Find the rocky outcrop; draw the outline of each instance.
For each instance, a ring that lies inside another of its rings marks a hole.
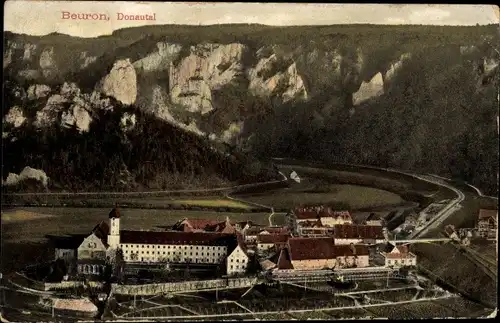
[[[272,70],[275,64],[279,63],[279,60],[276,54],[273,54],[266,58],[261,58],[254,68],[250,69],[248,72],[248,76],[250,81],[249,88],[255,95],[266,97],[275,94],[276,90],[281,89],[280,93],[279,93],[284,103],[292,99],[307,99],[307,94],[302,77],[299,74],[297,70],[296,63],[291,63],[285,71],[274,74]],[[273,76],[268,77],[269,73]]]
[[[129,105],[135,103],[137,95],[137,76],[134,68],[129,59],[122,60],[119,60],[115,62],[109,74],[103,78],[103,79],[97,87],[103,94],[113,97],[124,104]]]
[[[58,118],[59,114],[64,108],[63,103],[69,102],[66,98],[58,94],[50,96],[45,106],[41,111],[37,111],[34,123],[33,123],[35,127],[40,128],[48,127],[56,122]]]
[[[85,51],[81,53],[79,58],[80,64],[80,69],[84,69],[97,60],[97,56],[89,56],[87,51]]]
[[[190,54],[184,58],[175,66],[171,63],[169,74],[170,96],[173,103],[185,106],[191,112],[198,112],[202,114],[209,112],[213,109],[212,102],[212,90],[217,89],[231,82],[237,76],[243,73],[243,66],[241,60],[245,45],[234,43],[225,45],[217,44],[202,44],[190,47]]]
[[[73,104],[68,111],[64,111],[61,116],[61,126],[68,128],[74,126],[81,133],[90,131],[89,130],[92,119],[89,112],[83,107],[77,104]]]
[[[483,63],[484,73],[487,75],[489,75],[494,69],[498,67],[498,59],[492,58],[483,58]]]
[[[40,56],[39,64],[42,69],[51,69],[56,67],[56,65],[54,57],[54,48],[52,47],[48,47],[43,50]]]
[[[39,99],[45,97],[50,93],[51,89],[49,86],[41,84],[34,84],[29,87],[27,93],[29,101],[30,100],[34,100]]]
[[[64,82],[60,90],[60,94],[64,97],[67,98],[71,98],[78,97],[81,95],[81,91],[77,84],[72,82],[73,83]]]
[[[33,44],[28,43],[24,45],[23,61],[31,61],[36,49],[37,49],[37,46]]]
[[[19,175],[14,173],[9,173],[6,180],[2,182],[2,186],[7,186],[16,185],[21,182],[27,179],[33,179],[39,181],[46,188],[48,183],[49,178],[43,170],[36,169],[26,166]]]
[[[178,56],[182,48],[181,45],[164,42],[157,42],[157,51],[150,54],[145,57],[134,62],[133,65],[137,72],[137,73],[150,72],[165,71],[170,68],[170,63],[174,61]]]
[[[4,122],[9,125],[14,126],[12,127],[17,128],[19,127],[24,123],[26,119],[21,108],[17,106],[13,106],[15,107],[10,108],[7,114],[4,119]]]
[[[127,132],[131,130],[135,127],[136,121],[136,116],[137,115],[126,112],[122,115],[120,122],[121,127],[124,132]]]
[[[233,138],[237,137],[241,132],[243,127],[244,122],[239,122],[237,123],[232,123],[227,130],[224,131],[221,136],[221,141],[228,143],[232,143]]]
[[[403,54],[402,54],[398,60],[390,64],[390,65],[388,69],[383,76],[383,79],[385,83],[387,83],[391,81],[399,70],[400,70],[405,62],[406,61],[411,58],[411,54],[407,53]]]
[[[381,72],[379,72],[368,82],[363,81],[358,91],[353,94],[353,105],[355,106],[360,104],[372,98],[380,96],[384,93],[384,83]]]

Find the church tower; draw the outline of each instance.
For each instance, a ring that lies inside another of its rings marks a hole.
[[[107,239],[107,243],[108,243],[110,249],[118,249],[120,242],[120,213],[118,207],[114,207],[109,214],[110,227],[109,232]]]

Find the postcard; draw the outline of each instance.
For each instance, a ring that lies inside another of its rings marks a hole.
[[[273,3],[102,1],[8,1],[4,4],[4,16],[1,225],[0,316],[4,322],[104,321],[293,320],[467,318],[496,317],[498,258],[498,181],[500,18],[498,5]]]

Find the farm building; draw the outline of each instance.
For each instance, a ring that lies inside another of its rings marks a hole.
[[[329,236],[333,235],[333,228],[331,227],[327,227],[323,226],[321,221],[322,220],[318,219],[315,221],[305,221],[298,223],[297,230],[298,235],[301,236],[307,236],[311,237],[316,236]]]
[[[319,219],[323,226],[329,226],[331,227],[338,224],[352,224],[352,217],[348,211],[335,211],[328,207],[320,206],[314,207],[306,207],[296,208],[293,212],[298,226],[301,222],[310,221],[315,221]]]
[[[369,253],[367,247],[362,245],[335,245],[334,238],[308,238],[301,237],[297,238],[290,238],[286,246],[282,248],[277,260],[277,270],[321,270],[326,268],[361,267],[367,267],[369,264]]]
[[[479,212],[477,224],[478,234],[481,237],[488,239],[496,239],[497,233],[498,210],[493,210],[481,209]]]
[[[274,235],[278,234],[279,235],[289,235],[290,233],[289,229],[285,227],[269,227],[253,226],[242,232],[246,243],[255,243],[257,240],[258,235],[266,235],[270,234]]]
[[[383,226],[354,225],[350,225],[346,224],[344,225],[334,225],[334,231],[333,236],[335,239],[335,243],[339,245],[357,244],[362,243],[371,244],[375,244],[384,243],[386,240],[384,234]]]
[[[285,245],[288,240],[290,236],[291,235],[285,234],[271,234],[267,233],[269,234],[259,234],[256,241],[257,245],[257,251],[262,252],[274,249],[274,250],[278,250]]]
[[[384,259],[386,267],[393,267],[412,266],[416,266],[417,256],[409,251],[408,246],[394,246],[389,244],[388,248],[391,249],[389,252],[380,252]]]

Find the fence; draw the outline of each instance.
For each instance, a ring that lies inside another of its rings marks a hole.
[[[137,295],[152,295],[171,292],[180,292],[197,291],[215,289],[219,288],[223,289],[230,288],[244,288],[252,286],[258,283],[258,278],[237,278],[233,279],[219,279],[213,280],[191,281],[170,283],[135,285],[126,285],[112,284],[112,294]]]

